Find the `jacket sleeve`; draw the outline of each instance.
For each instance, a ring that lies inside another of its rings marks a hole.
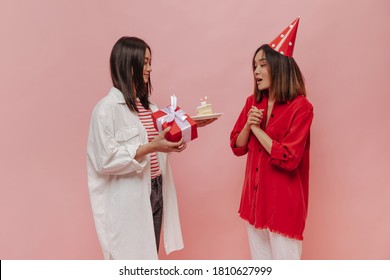
[[[240,114],[230,135],[230,146],[232,150],[234,155],[238,156],[242,156],[248,153],[248,143],[245,145],[241,147],[237,147],[236,145],[236,141],[240,133],[245,125],[247,120],[247,116],[249,109],[251,106],[250,102],[248,97],[245,105],[242,110]]]
[[[280,141],[272,140],[271,156],[271,163],[280,167],[287,170],[293,170],[297,168],[300,162],[304,152],[306,143],[310,133],[310,127],[312,122],[313,116],[313,108],[311,105],[310,107],[298,110],[293,120],[290,128],[285,137]]]
[[[137,150],[141,143],[138,129],[136,127],[128,128],[120,131],[121,133],[114,131],[114,115],[112,111],[113,109],[112,105],[105,104],[96,107],[92,116],[88,140],[87,154],[97,172],[101,174],[114,175],[120,175],[135,172],[140,173],[147,164],[147,158],[143,158],[141,162],[136,161],[135,157]]]

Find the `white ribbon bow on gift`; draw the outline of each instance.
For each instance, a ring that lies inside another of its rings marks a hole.
[[[184,111],[182,110],[175,111],[177,107],[177,98],[174,94],[172,97],[171,95],[171,106],[160,109],[168,115],[161,117],[160,122],[161,124],[165,122],[171,122],[176,118],[177,118],[182,122],[184,122],[188,116],[184,115]]]
[[[162,131],[162,124],[166,122],[168,123],[174,121],[175,117],[178,120],[175,122],[180,129],[182,133],[182,136],[185,142],[187,142],[191,141],[191,137],[192,133],[190,127],[191,129],[191,125],[187,120],[186,122],[187,117],[184,112],[185,111],[181,110],[175,111],[177,107],[177,98],[175,95],[171,96],[171,106],[167,107],[161,109],[162,112],[166,113],[166,115],[161,117],[156,120],[157,127],[160,132]]]

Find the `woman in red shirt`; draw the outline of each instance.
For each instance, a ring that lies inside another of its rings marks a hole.
[[[286,47],[274,48],[272,43],[263,45],[256,50],[253,60],[254,86],[254,94],[248,97],[246,102],[231,133],[230,140],[233,153],[238,156],[247,155],[247,162],[239,213],[242,218],[248,222],[248,234],[251,253],[253,259],[300,259],[305,221],[307,216],[308,198],[309,170],[310,128],[313,117],[313,107],[307,99],[303,76],[298,66],[292,57],[293,45],[288,43],[295,40],[295,35],[292,40],[286,42]],[[293,22],[297,28],[299,19]]]

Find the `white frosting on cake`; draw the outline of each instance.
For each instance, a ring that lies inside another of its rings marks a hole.
[[[207,104],[207,102],[205,101],[201,101],[200,107],[199,105],[196,109],[197,116],[198,115],[211,115],[212,113],[212,106],[211,104]]]

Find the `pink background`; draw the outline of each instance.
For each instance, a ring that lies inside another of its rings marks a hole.
[[[303,250],[303,259],[390,259],[390,174],[389,170],[390,116],[389,104],[390,42],[390,2],[386,0],[346,1],[335,0],[261,1],[257,0],[135,1],[2,0],[0,4],[0,78],[1,90],[0,117],[1,123],[0,160],[0,259],[102,259],[94,227],[87,188],[86,163],[86,141],[91,112],[96,102],[106,94],[111,86],[108,68],[109,53],[116,40],[123,35],[140,36],[152,46],[154,99],[161,106],[167,105],[171,94],[178,95],[180,107],[193,115],[201,97],[207,95],[215,111],[225,113],[217,122],[199,130],[199,138],[189,144],[186,152],[172,155],[171,161],[176,179],[185,248],[168,256],[160,254],[161,259],[249,259],[249,254],[244,222],[237,215],[246,157],[236,158],[229,149],[229,134],[240,111],[252,89],[251,59],[254,51],[260,44],[269,42],[295,18],[302,16],[294,55],[306,78],[309,97],[315,108],[315,117],[312,127],[312,149],[310,206]]]

